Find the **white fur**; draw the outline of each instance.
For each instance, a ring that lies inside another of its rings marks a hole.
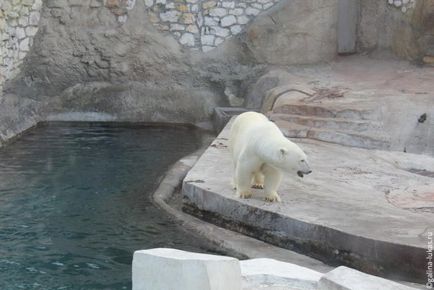
[[[232,156],[234,171],[233,185],[237,190],[237,196],[248,199],[251,195],[251,187],[263,187],[266,194],[266,200],[271,201],[281,201],[277,192],[282,176],[282,171],[296,174],[300,172],[308,175],[311,171],[307,162],[307,158],[304,152],[294,143],[290,141],[285,137],[277,126],[262,114],[254,112],[247,112],[236,117],[231,128],[229,146]]]

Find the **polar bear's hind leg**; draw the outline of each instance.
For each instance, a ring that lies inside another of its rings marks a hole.
[[[237,169],[236,162],[233,162],[233,175],[231,185],[233,189],[237,189],[237,176],[236,178],[237,173]]]
[[[235,178],[237,183],[236,184],[236,195],[241,198],[249,198],[252,196],[251,187],[251,181],[253,177],[251,168],[248,163],[241,162],[239,161],[237,165],[236,170]]]

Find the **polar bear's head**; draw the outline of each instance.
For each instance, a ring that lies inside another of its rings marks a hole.
[[[312,171],[309,166],[306,154],[302,150],[302,149],[295,144],[291,142],[289,145],[280,147],[278,152],[279,158],[279,167],[284,170],[288,172],[292,172],[296,173],[299,177],[303,177],[303,176],[311,173]]]

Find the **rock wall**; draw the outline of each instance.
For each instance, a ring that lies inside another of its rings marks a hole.
[[[434,63],[434,0],[418,0],[412,14],[407,18],[405,22],[400,23],[396,34],[394,35],[392,47],[397,54],[402,57],[413,60],[420,61],[433,65]]]
[[[414,8],[416,3],[416,0],[387,0],[389,5],[391,5],[401,10],[403,14],[404,13],[407,13],[409,10]]]
[[[360,16],[357,35],[358,51],[363,52],[390,50],[396,55],[404,59],[420,63],[424,62],[430,64],[434,64],[434,1],[430,0],[389,0],[385,1],[369,0],[364,0],[360,2]]]
[[[259,70],[249,61],[241,62],[236,55],[231,55],[231,49],[229,53],[211,59],[195,58],[176,41],[171,35],[159,32],[151,23],[143,1],[51,0],[43,2],[39,26],[43,33],[38,33],[34,39],[32,48],[23,60],[16,76],[5,83],[0,102],[8,105],[0,108],[0,135],[5,139],[24,128],[20,125],[16,127],[10,126],[16,122],[22,123],[25,118],[34,120],[23,127],[27,127],[39,120],[92,120],[168,122],[199,124],[209,119],[214,107],[227,105],[228,101],[225,91],[229,92],[226,87],[255,77]],[[25,113],[15,118],[7,112],[21,110]]]
[[[247,29],[244,38],[244,42],[256,60],[261,63],[281,65],[304,64],[323,62],[332,60],[337,55],[337,32],[336,28],[337,22],[337,0],[284,0],[274,7],[270,9],[270,13],[263,14],[257,17],[253,23]]]
[[[42,0],[2,0],[0,4],[0,90],[2,92],[3,84],[6,80],[11,79],[17,75],[19,67],[32,45],[33,39],[38,30],[38,25],[40,17],[40,9],[42,5]]]
[[[229,0],[186,0],[186,2],[175,0],[145,0],[151,22],[161,31],[169,31],[181,45],[206,52],[211,50],[232,36],[240,34],[249,23],[260,13],[268,9],[278,2],[278,0],[243,0],[239,1]]]
[[[241,104],[249,87],[271,65],[282,66],[332,61],[336,54],[337,0],[101,0],[3,0],[0,5],[0,84],[0,139],[6,139],[41,120],[99,120],[201,123],[209,119],[214,107]],[[431,14],[424,14],[431,0],[406,1],[362,0],[358,35],[359,51],[393,47],[401,55],[425,55],[432,39]],[[417,24],[425,29],[418,30],[417,49],[410,45],[415,34],[410,25],[406,25],[407,33],[398,33],[399,23],[416,23],[413,16],[418,14],[424,20]],[[410,35],[407,42],[398,42],[406,35]]]

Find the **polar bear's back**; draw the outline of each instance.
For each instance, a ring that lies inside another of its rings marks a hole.
[[[229,148],[231,152],[233,157],[238,156],[239,152],[242,148],[241,147],[249,140],[250,131],[256,128],[261,125],[265,125],[270,122],[267,117],[262,114],[254,112],[246,112],[236,117],[232,125],[230,135],[229,144]]]

